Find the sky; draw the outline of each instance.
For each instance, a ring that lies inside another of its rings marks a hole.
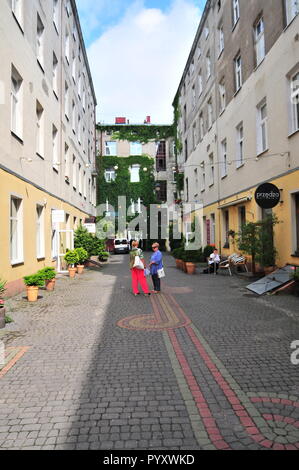
[[[171,123],[173,118],[172,103],[191,48],[204,6],[205,0],[76,0],[98,103],[97,122],[113,123],[115,117],[127,117],[131,123],[142,123],[146,116],[150,116],[153,123],[164,124]]]

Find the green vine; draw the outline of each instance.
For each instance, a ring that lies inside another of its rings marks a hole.
[[[103,131],[107,131],[112,133],[112,139],[133,142],[140,142],[141,144],[145,144],[149,142],[163,140],[173,136],[174,129],[173,125],[153,125],[149,124],[137,125],[102,125],[98,124],[96,129]]]
[[[176,152],[181,153],[182,151],[183,146],[180,137],[178,129],[179,120],[181,116],[181,112],[179,104],[179,95],[177,95],[173,103],[174,113],[173,131],[173,135],[175,139],[175,146]]]

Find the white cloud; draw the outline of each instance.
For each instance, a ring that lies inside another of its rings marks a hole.
[[[89,47],[88,54],[98,101],[98,120],[106,122],[113,122],[115,116],[126,116],[132,122],[142,122],[146,115],[152,115],[152,122],[159,123],[165,123],[172,122],[172,102],[178,86],[200,19],[200,11],[194,4],[192,0],[174,0],[169,10],[165,13],[158,9],[146,9],[142,1],[137,1],[127,9],[126,13],[117,25],[109,29]]]

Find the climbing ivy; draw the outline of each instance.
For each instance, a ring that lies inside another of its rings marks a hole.
[[[174,114],[172,130],[175,141],[175,148],[177,153],[181,153],[183,148],[178,129],[179,119],[181,115],[181,112],[179,104],[179,95],[177,95],[173,103],[173,110]]]
[[[98,130],[112,132],[112,139],[133,142],[140,142],[141,144],[145,144],[149,142],[157,141],[169,138],[174,136],[174,129],[173,125],[153,125],[149,124],[137,125],[102,125],[98,124],[97,127]]]

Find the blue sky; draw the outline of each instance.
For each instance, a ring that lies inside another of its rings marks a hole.
[[[102,122],[111,123],[117,115],[129,118],[131,122],[143,122],[145,116],[150,115],[154,123],[168,123],[172,121],[172,103],[198,26],[205,2],[203,0],[76,0],[98,102],[97,119]]]

